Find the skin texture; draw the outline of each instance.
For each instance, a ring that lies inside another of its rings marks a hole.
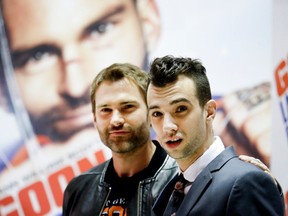
[[[211,92],[210,87],[204,66],[199,61],[186,58],[167,56],[157,58],[152,62],[149,77],[150,78],[147,93],[147,102],[152,125],[162,146],[168,153],[171,157],[175,159],[180,169],[192,184],[183,202],[177,210],[169,210],[171,200],[171,207],[175,205],[173,195],[177,186],[174,185],[178,178],[174,178],[164,189],[154,205],[153,210],[158,215],[174,215],[175,211],[178,215],[203,214],[208,211],[205,207],[213,198],[209,199],[220,192],[224,191],[215,208],[215,212],[219,215],[223,214],[244,213],[243,208],[237,208],[238,204],[237,200],[243,193],[246,200],[242,206],[247,206],[246,202],[253,199],[259,201],[251,202],[252,206],[249,211],[254,211],[261,215],[270,212],[277,212],[281,207],[281,197],[278,192],[283,193],[271,184],[272,181],[265,174],[261,173],[262,177],[258,178],[259,170],[245,165],[237,160],[232,148],[224,150],[222,142],[214,142],[213,122],[216,112],[216,102],[211,99]],[[262,198],[263,194],[267,194],[272,195],[271,198],[277,200],[275,203],[270,203],[271,199],[266,200]],[[267,179],[267,190],[262,188],[261,178]],[[245,190],[245,185],[255,187],[255,193],[250,190]],[[251,176],[259,179],[254,182],[250,183]],[[253,158],[249,162],[255,165],[254,161],[260,161]],[[223,176],[226,176],[224,186],[223,185]],[[213,214],[214,209],[207,214]]]
[[[97,129],[104,144],[111,149],[113,158],[113,164],[116,171],[119,176],[130,176],[144,169],[149,163],[155,150],[155,145],[152,144],[150,137],[150,123],[148,120],[147,107],[143,96],[136,85],[131,83],[126,78],[115,82],[105,81],[101,83],[95,94],[96,107],[95,116],[95,126]]]
[[[152,0],[140,0],[136,6],[132,0],[109,0],[105,1],[95,0],[56,0],[49,1],[43,0],[37,1],[3,0],[3,12],[11,49],[16,78],[20,88],[21,96],[28,111],[36,133],[46,135],[56,143],[62,143],[83,135],[87,136],[90,132],[94,134],[91,110],[89,102],[89,84],[98,71],[114,62],[130,62],[141,67],[145,67],[147,54],[154,45],[159,33],[159,26],[158,13]]]
[[[213,141],[212,122],[215,116],[216,110],[216,104],[214,100],[209,100],[202,109],[200,105],[195,93],[195,86],[194,82],[183,75],[180,75],[177,81],[164,87],[158,88],[150,84],[147,93],[147,98],[149,113],[152,125],[162,146],[168,153],[172,157],[176,160],[182,171],[185,171],[189,166],[191,164],[207,150]]]
[[[24,104],[28,111],[36,134],[41,136],[45,143],[63,144],[69,142],[78,142],[89,136],[95,136],[88,97],[89,91],[89,85],[92,79],[98,71],[114,62],[130,62],[142,68],[146,68],[147,53],[151,52],[157,42],[160,29],[160,18],[154,0],[138,0],[136,8],[132,0],[55,0],[49,1],[41,0],[37,1],[3,0],[3,13],[14,64],[16,77]],[[238,114],[247,111],[236,103],[233,109],[229,106],[229,95],[217,102],[231,117],[228,127],[224,127],[222,118],[218,121],[214,121],[215,129],[226,128],[220,131],[215,130],[227,144],[233,143],[238,154],[248,154],[261,159],[269,167],[270,145],[270,123],[267,117],[271,107],[270,100],[264,100],[269,106],[258,105],[256,112],[250,112],[248,117]],[[230,126],[246,139],[244,143],[228,130]],[[262,91],[252,91],[256,93],[263,95]]]

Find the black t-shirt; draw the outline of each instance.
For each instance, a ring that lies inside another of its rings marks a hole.
[[[114,170],[113,163],[112,159],[109,165],[106,173],[105,180],[110,185],[111,189],[108,199],[105,205],[105,208],[102,215],[115,215],[122,216],[127,215],[126,208],[128,203],[137,192],[138,186],[139,186],[139,182],[150,177],[153,177],[157,171],[163,163],[165,159],[166,155],[165,151],[161,148],[159,143],[156,141],[152,141],[156,146],[156,150],[148,166],[143,170],[137,173],[131,177],[119,177]]]

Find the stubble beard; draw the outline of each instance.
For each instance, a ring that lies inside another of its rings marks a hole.
[[[133,130],[131,127],[127,128],[124,129],[128,130],[127,129],[131,132],[129,136],[122,137],[118,137],[114,139],[110,139],[109,136],[109,129],[107,129],[103,132],[102,132],[98,130],[100,137],[102,141],[107,147],[111,149],[112,152],[121,154],[132,153],[136,151],[143,146],[148,142],[150,136],[150,132],[146,122],[140,125],[140,126]]]

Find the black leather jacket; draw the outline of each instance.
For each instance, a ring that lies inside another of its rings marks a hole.
[[[69,184],[65,190],[63,208],[63,216],[72,215],[83,216],[81,215],[90,216],[101,215],[102,210],[108,198],[110,190],[109,184],[104,181],[106,171],[111,159],[97,166],[85,173],[73,179]],[[143,180],[139,182],[138,191],[135,197],[128,205],[128,216],[136,215],[139,216],[148,216],[153,215],[152,210],[152,205],[166,184],[176,173],[178,169],[175,161],[167,155],[163,163],[154,176]],[[136,205],[138,209],[134,209]]]

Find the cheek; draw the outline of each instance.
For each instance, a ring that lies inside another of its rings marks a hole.
[[[103,132],[109,127],[101,121],[97,121],[94,125],[97,131],[101,134],[105,133]]]
[[[141,30],[138,23],[124,23],[116,27],[113,31],[108,33],[100,39],[102,42],[90,40],[85,41],[82,46],[82,55],[85,60],[90,67],[87,67],[87,70],[91,69],[95,72],[99,71],[115,62],[129,62],[139,67],[143,66],[144,59],[146,54],[146,50]],[[131,28],[131,26],[135,26],[135,29]],[[135,17],[132,18],[135,19]]]
[[[160,121],[156,121],[152,119],[151,122],[152,127],[158,137],[161,137],[162,131],[162,125]]]
[[[201,126],[202,128],[203,121],[202,123],[203,119],[201,118],[200,118],[197,116],[190,115],[178,122],[179,129],[187,134],[191,134],[191,132],[194,133],[194,131],[198,131]]]
[[[45,112],[50,109],[51,109],[51,107],[55,106],[57,102],[56,89],[55,91],[56,85],[56,78],[55,81],[51,83],[48,78],[46,81],[38,76],[24,76],[16,75],[16,77],[22,99],[25,105],[29,112],[31,112],[35,114]]]
[[[186,120],[179,124],[179,127],[183,129],[190,130],[193,128],[193,129],[198,127],[199,122],[197,120],[193,119],[188,120],[190,119],[188,117]]]
[[[104,128],[106,124],[107,126],[109,123],[108,119],[106,119],[102,117],[100,117],[100,116],[96,114],[96,121],[94,123],[96,127],[100,129],[100,128]]]
[[[147,113],[142,110],[139,109],[139,110],[126,116],[124,119],[125,123],[129,125],[133,128],[139,127],[139,125],[143,125],[143,124],[147,125],[148,128],[149,126],[149,121],[147,117]]]

